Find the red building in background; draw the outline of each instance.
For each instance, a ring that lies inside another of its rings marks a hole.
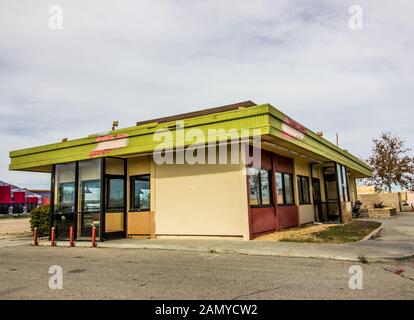
[[[33,209],[41,205],[50,204],[50,190],[29,190],[25,189],[0,181],[0,214],[16,214],[29,213]]]

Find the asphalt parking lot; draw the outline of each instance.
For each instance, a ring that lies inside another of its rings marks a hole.
[[[169,299],[414,299],[414,258],[398,262],[360,264],[359,263],[321,259],[260,256],[140,249],[37,247],[23,245],[19,246],[0,248],[0,299]],[[351,275],[348,269],[353,265],[360,265],[363,271],[362,289],[351,290],[348,285]],[[50,279],[49,268],[53,265],[61,266],[63,272],[62,289],[50,289],[49,284]]]

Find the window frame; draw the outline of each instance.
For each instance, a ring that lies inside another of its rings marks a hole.
[[[284,172],[280,172],[279,171],[275,172],[275,178],[274,176],[275,181],[276,195],[277,198],[277,189],[278,187],[276,183],[276,174],[281,174],[282,178],[281,180],[282,182],[282,191],[283,203],[277,203],[277,206],[295,206],[295,202],[294,185],[294,177],[293,173]],[[290,190],[292,195],[292,201],[291,203],[287,203],[286,198],[286,191],[285,176],[287,176],[285,175],[290,176],[291,186]]]
[[[106,212],[117,213],[123,213],[125,209],[125,199],[126,195],[125,184],[125,177],[122,175],[114,175],[106,174],[105,177],[106,190],[105,199],[105,204]],[[110,185],[110,181],[111,179],[118,180],[122,180],[123,193],[122,206],[123,207],[110,207],[109,205]]]
[[[62,213],[63,214],[68,214],[76,212],[76,183],[75,181],[71,181],[69,182],[62,182],[57,185],[57,204],[58,212]],[[67,210],[65,209],[70,207],[65,207],[64,211],[63,208],[62,204],[66,204],[70,203],[68,202],[63,201],[63,197],[64,193],[63,191],[65,187],[73,187],[73,198],[71,201],[72,207],[71,205],[72,210]],[[56,211],[56,206],[55,209]]]
[[[250,169],[254,169],[258,170],[259,196],[260,204],[250,204],[250,191],[248,199],[249,201],[249,206],[252,208],[262,208],[273,207],[274,200],[273,199],[273,192],[271,176],[272,176],[272,170],[270,169],[263,168],[257,169],[259,168],[248,167],[248,171]],[[262,189],[262,176],[261,171],[267,171],[268,175],[269,195],[269,204],[263,204]],[[248,174],[248,186],[250,189],[250,174]]]
[[[309,177],[307,176],[297,175],[298,193],[298,199],[299,205],[311,205],[312,203],[310,196],[310,192]],[[307,191],[306,189],[307,198],[308,202],[304,202],[305,196],[305,192],[303,183],[306,179],[307,183]]]
[[[150,212],[151,210],[151,199],[152,195],[151,184],[151,175],[152,174],[148,173],[146,174],[142,174],[138,175],[130,176],[130,189],[129,187],[130,193],[130,205],[129,212]],[[135,180],[138,178],[142,177],[146,177],[147,176],[148,178],[150,194],[150,204],[149,208],[142,209],[134,206],[135,204]]]
[[[86,206],[86,200],[85,198],[86,194],[84,191],[85,184],[90,183],[94,183],[99,182],[99,188],[100,188],[99,192],[99,196],[101,195],[103,185],[102,187],[101,179],[91,179],[87,180],[83,180],[79,182],[81,182],[81,197],[80,208],[79,212],[84,213],[100,213],[102,209],[101,197],[99,197],[99,210],[84,210],[86,209],[85,204]]]

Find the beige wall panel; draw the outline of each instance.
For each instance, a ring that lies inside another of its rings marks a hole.
[[[314,221],[314,206],[312,205],[302,205],[300,206],[299,207],[299,225],[309,223]]]
[[[112,158],[106,158],[105,168],[106,174],[117,175],[124,175],[124,159]]]
[[[152,156],[138,156],[136,157],[128,158],[127,197],[127,208],[130,209],[130,177],[137,175],[150,174],[151,202],[151,212],[129,212],[127,222],[127,233],[131,236],[141,235],[153,238],[155,237],[155,222],[154,217],[155,201],[155,185],[154,181],[155,173],[155,167],[153,161]]]
[[[248,219],[247,208],[246,176],[242,174],[242,165],[226,165],[212,164],[210,165],[157,165],[155,170],[156,174],[155,184],[156,194],[155,205],[156,209],[155,218],[157,235],[180,235],[241,236],[248,237],[248,229],[246,234],[246,227]]]
[[[141,235],[151,237],[149,238],[154,238],[154,212],[128,212],[128,234],[132,236],[138,235],[139,236]]]
[[[150,156],[138,156],[136,157],[128,158],[128,175],[131,176],[145,174],[150,173],[151,167],[152,157]]]
[[[312,191],[312,185],[310,171],[310,162],[300,159],[294,159],[294,175],[295,193],[296,203],[299,204],[298,188],[297,181],[297,175],[305,176],[309,178],[309,186],[310,200],[312,204],[308,205],[299,205],[299,224],[303,224],[315,221],[314,220],[314,211]],[[318,177],[318,175],[315,176]]]
[[[105,218],[105,232],[112,232],[119,231],[123,231],[123,213],[106,213]]]

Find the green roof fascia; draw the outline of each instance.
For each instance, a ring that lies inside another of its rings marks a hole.
[[[358,172],[364,176],[368,177],[372,177],[372,168],[348,152],[340,148],[323,138],[319,136],[311,130],[304,127],[304,134],[303,139],[296,139],[292,137],[287,137],[283,133],[282,124],[288,122],[292,119],[269,104],[270,116],[270,134],[278,138],[283,139],[298,146],[323,157],[346,166]]]
[[[160,142],[153,141],[153,134],[158,130],[171,130],[173,137],[172,145],[176,146],[174,143],[176,135],[175,129],[176,121],[159,124],[155,122],[94,135],[79,139],[9,152],[11,160],[9,170],[29,170],[37,167],[61,163],[83,160],[105,156],[125,156],[152,152]],[[192,128],[200,129],[206,136],[209,129],[223,129],[227,130],[234,129],[259,129],[262,135],[269,134],[287,141],[321,156],[342,164],[361,173],[365,176],[372,176],[371,168],[346,151],[339,148],[328,141],[320,137],[310,130],[305,128],[305,134],[302,140],[291,138],[287,140],[282,131],[282,125],[289,117],[269,104],[264,104],[258,106],[212,114],[181,120],[184,124],[185,130]],[[98,139],[103,136],[110,136],[114,137],[113,141],[128,139],[128,145],[108,151],[103,155],[91,156],[91,152],[98,146]],[[222,141],[229,138],[214,136],[207,136],[207,141]],[[179,146],[189,146],[193,141],[185,141]]]
[[[47,165],[83,160],[105,156],[124,156],[152,152],[156,148],[159,143],[153,140],[153,134],[159,130],[170,130],[175,140],[175,131],[176,121],[173,121],[159,124],[155,122],[133,127],[126,128],[89,136],[84,138],[14,151],[10,152],[11,162],[9,168],[11,170],[28,170]],[[201,130],[207,137],[207,141],[222,141],[229,138],[218,135],[208,136],[208,130],[213,129],[218,130],[222,129],[227,130],[234,129],[238,130],[245,129],[258,129],[262,135],[269,133],[269,105],[260,105],[252,107],[245,108],[181,120],[184,125],[184,135],[189,128],[196,128]],[[103,155],[91,156],[91,152],[97,147],[99,142],[96,140],[105,136],[113,136],[112,141],[118,141],[124,139],[128,139],[127,146],[107,151]],[[194,143],[194,141],[184,141],[184,147]]]

